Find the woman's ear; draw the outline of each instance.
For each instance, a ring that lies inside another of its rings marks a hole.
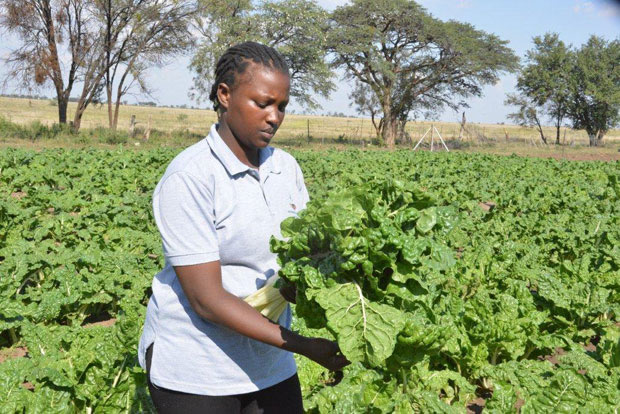
[[[220,108],[226,111],[229,105],[231,89],[228,85],[224,83],[219,83],[217,89],[217,97],[219,104]]]

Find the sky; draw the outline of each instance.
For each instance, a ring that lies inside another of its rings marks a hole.
[[[578,46],[586,42],[592,33],[608,40],[620,38],[620,1],[604,0],[417,0],[430,14],[442,20],[455,20],[470,23],[480,30],[492,33],[509,42],[510,46],[521,59],[532,46],[532,37],[555,31],[565,43]],[[189,96],[193,75],[188,68],[190,56],[177,58],[166,67],[151,69],[149,76],[150,84],[154,90],[153,99],[160,105],[196,105]],[[516,75],[502,75],[498,83],[484,87],[482,98],[472,98],[467,101],[470,107],[465,109],[468,122],[494,123],[509,122],[505,116],[514,109],[503,105],[506,94],[513,92],[516,84]],[[337,78],[338,89],[327,99],[317,98],[321,108],[313,113],[343,112],[348,115],[357,116],[355,108],[350,106],[349,96],[351,85]],[[0,33],[0,56],[5,57],[9,50],[17,45],[15,40]],[[348,2],[344,0],[317,0],[318,4],[330,11]],[[439,116],[440,121],[460,121],[460,114],[448,110]],[[288,107],[296,113],[307,112],[293,100]],[[142,97],[128,97],[129,102],[149,99]],[[15,93],[10,87],[1,89],[1,93]],[[0,61],[0,77],[5,72],[4,64]],[[52,96],[52,90],[42,90],[43,95]]]

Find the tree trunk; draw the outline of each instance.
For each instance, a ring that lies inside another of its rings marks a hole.
[[[547,141],[543,131],[542,128],[539,127],[539,133],[541,137],[541,139],[545,145],[547,145]]]
[[[107,105],[108,114],[109,128],[113,130],[113,132],[116,128],[115,122],[114,121],[112,105],[112,93],[110,85],[106,85]]]
[[[397,130],[398,142],[402,144],[408,145],[412,144],[410,135],[406,132],[405,128],[406,128],[407,119],[403,119],[405,120],[399,120],[398,123]]]
[[[81,121],[83,113],[83,110],[76,110],[74,117],[73,123],[72,124],[72,128],[73,132],[77,133],[79,130],[81,126]]]
[[[556,145],[560,145],[561,125],[556,125]]]
[[[120,107],[120,97],[118,97],[115,103],[114,112],[113,122],[112,126],[112,130],[115,131],[117,130],[118,122]]]
[[[398,132],[398,120],[396,114],[392,113],[392,109],[390,106],[390,102],[385,102],[383,106],[383,117],[381,125],[381,137],[384,145],[386,145],[390,150],[394,148],[395,144],[396,137]]]
[[[66,99],[62,96],[58,96],[57,99],[58,107],[59,123],[62,124],[66,124],[67,122],[67,115],[68,99]]]
[[[536,122],[539,133],[541,137],[541,139],[545,145],[547,145],[547,141],[545,136],[541,125],[538,119],[536,119]]]
[[[395,140],[398,132],[398,121],[394,116],[387,117],[386,115],[385,121],[383,125],[382,136],[383,141],[390,150],[394,149],[395,144]]]
[[[598,134],[596,133],[588,133],[589,141],[589,146],[593,147],[594,146],[598,146]]]
[[[118,123],[121,99],[124,94],[123,91],[123,85],[130,68],[133,64],[133,59],[129,64],[128,68],[123,75],[120,80],[117,88],[116,95],[116,100],[114,108],[113,118],[112,123],[112,127],[113,131],[116,131]]]
[[[599,131],[597,134],[597,146],[601,146],[603,145],[602,142],[604,136],[604,132]]]
[[[83,114],[86,109],[87,105],[86,100],[82,97],[78,102],[74,117],[72,128],[74,132],[78,132],[81,126],[81,122]]]
[[[374,128],[375,128],[375,132],[377,137],[377,139],[379,139],[381,135],[381,122],[377,123],[375,117],[376,113],[373,111],[370,112],[371,116],[371,122]]]

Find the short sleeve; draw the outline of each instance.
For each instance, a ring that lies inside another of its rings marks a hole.
[[[165,178],[158,187],[153,199],[153,206],[154,216],[162,239],[165,258],[171,265],[176,266],[199,264],[219,260],[218,240],[215,228],[214,207],[212,190],[208,188],[207,183],[201,182],[191,175],[183,172],[177,172]]]
[[[300,209],[304,209],[306,205],[309,200],[309,195],[305,185],[303,174],[299,165],[296,161],[295,163],[296,173],[296,185],[298,192],[299,199],[301,202]]]

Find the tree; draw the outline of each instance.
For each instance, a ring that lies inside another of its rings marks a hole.
[[[325,97],[336,88],[332,80],[333,76],[325,61],[325,34],[327,30],[327,13],[311,0],[298,0],[266,1],[255,4],[248,0],[238,0],[227,2],[211,0],[202,0],[200,17],[196,20],[196,26],[202,35],[202,39],[192,60],[191,67],[196,73],[194,80],[194,96],[198,99],[208,98],[213,80],[214,67],[218,58],[230,46],[245,41],[257,41],[275,48],[283,55],[290,67],[291,79],[291,96],[297,99],[300,104],[313,110],[318,105],[312,95],[317,94]]]
[[[347,78],[354,79],[368,87],[380,103],[383,119],[377,133],[389,147],[393,147],[398,130],[402,130],[410,115],[424,111],[437,111],[445,106],[455,109],[468,105],[463,101],[466,97],[481,96],[483,85],[497,83],[499,72],[516,70],[519,60],[506,45],[507,41],[500,40],[497,36],[477,30],[469,24],[452,21],[443,22],[431,16],[420,6],[411,0],[353,0],[351,4],[337,8],[331,15],[331,25],[328,35],[328,49],[333,57],[331,62],[334,68],[344,68]]]
[[[547,145],[547,140],[544,134],[540,117],[537,108],[539,107],[526,96],[522,94],[508,94],[504,104],[511,106],[517,106],[518,108],[517,112],[509,114],[507,118],[511,119],[521,126],[530,127],[536,127],[544,144]]]
[[[163,64],[166,58],[186,48],[191,38],[188,28],[189,16],[196,11],[191,1],[141,0],[25,0],[0,0],[2,11],[1,26],[18,35],[21,41],[21,47],[11,53],[7,60],[10,67],[8,79],[17,79],[27,88],[44,86],[49,82],[55,87],[57,97],[60,123],[67,123],[67,106],[74,87],[78,83],[82,88],[77,98],[72,127],[75,131],[79,130],[84,112],[91,103],[99,101],[104,90],[107,96],[110,126],[116,129],[120,100],[136,82],[142,92],[149,92],[143,75],[150,66]],[[112,87],[116,81],[117,88],[115,109],[112,115]]]
[[[16,79],[22,87],[35,88],[51,83],[55,89],[58,106],[59,123],[67,123],[67,108],[71,92],[76,82],[82,82],[82,100],[95,97],[100,78],[98,68],[100,61],[97,57],[99,39],[93,26],[87,8],[87,2],[82,0],[0,0],[0,8],[2,12],[0,19],[0,26],[17,35],[21,42],[21,46],[10,53],[6,60],[9,67],[7,79]]]
[[[537,36],[533,38],[534,48],[528,51],[526,55],[526,65],[519,75],[517,83],[517,90],[528,99],[535,108],[535,112],[539,112],[553,120],[556,130],[556,144],[560,144],[560,132],[563,120],[567,114],[570,99],[571,51],[559,38],[556,33],[547,33],[543,37]],[[537,115],[535,123],[540,123]],[[542,130],[539,128],[542,138]]]
[[[376,96],[368,86],[356,80],[355,86],[350,96],[359,113],[364,114],[370,114],[372,124],[376,131],[380,131],[383,123],[383,119],[377,119],[379,114],[381,113],[381,106]]]
[[[608,130],[617,126],[620,120],[619,114],[620,102],[620,41],[616,40],[608,42],[598,36],[591,36],[587,43],[575,52],[574,63],[571,74],[571,99],[568,111],[568,115],[576,129],[584,129],[588,134],[590,146],[598,146]]]
[[[190,20],[196,11],[192,1],[178,1],[172,2],[157,0],[95,0],[96,11],[103,35],[103,49],[105,64],[104,82],[107,99],[109,125],[111,129],[116,130],[118,123],[119,109],[122,98],[136,85],[142,94],[151,95],[144,76],[147,70],[153,66],[162,66],[170,59],[186,50],[193,43],[190,31]],[[112,91],[116,85],[116,94]]]

